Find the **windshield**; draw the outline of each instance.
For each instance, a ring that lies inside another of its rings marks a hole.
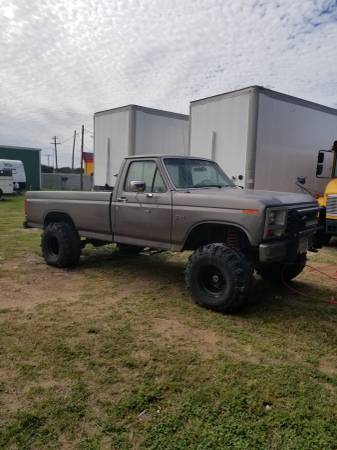
[[[164,162],[171,179],[176,188],[191,188],[216,187],[235,186],[231,180],[227,177],[217,164],[209,160],[182,158],[165,158]]]

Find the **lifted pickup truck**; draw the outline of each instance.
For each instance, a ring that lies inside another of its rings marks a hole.
[[[318,228],[319,207],[310,195],[251,190],[246,190],[236,187],[216,163],[207,159],[172,156],[140,156],[125,158],[113,190],[101,192],[27,192],[26,197],[26,226],[42,228],[42,253],[47,264],[61,268],[76,265],[79,261],[82,249],[87,242],[97,245],[115,242],[122,253],[137,254],[145,248],[150,248],[180,252],[187,250],[193,251],[187,264],[186,281],[197,304],[222,312],[232,312],[243,304],[250,290],[254,269],[266,280],[279,281],[288,281],[300,274],[306,263],[306,253],[312,246],[312,238]]]

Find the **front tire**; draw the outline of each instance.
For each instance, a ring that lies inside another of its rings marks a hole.
[[[259,267],[258,272],[262,278],[266,281],[278,283],[284,281],[288,282],[299,275],[304,269],[307,261],[306,253],[297,255],[295,261],[287,263],[271,263],[267,265]]]
[[[47,225],[43,232],[41,244],[43,256],[47,264],[59,268],[71,267],[78,264],[81,253],[81,242],[77,232],[71,224],[64,222],[59,222],[57,223],[51,223]]]
[[[196,303],[204,307],[223,313],[229,313],[233,312],[243,305],[247,297],[253,278],[253,269],[252,265],[243,253],[235,249],[227,247],[223,244],[219,243],[214,243],[202,247],[196,250],[189,259],[186,269],[186,282]]]

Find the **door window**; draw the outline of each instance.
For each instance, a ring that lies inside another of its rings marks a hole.
[[[161,193],[166,192],[166,187],[163,180],[159,170],[157,168],[154,176],[152,192],[157,193]]]
[[[140,181],[145,182],[145,193],[154,192],[166,192],[166,187],[159,171],[155,162],[153,161],[134,161],[130,164],[124,186],[124,191],[130,191],[130,181]]]

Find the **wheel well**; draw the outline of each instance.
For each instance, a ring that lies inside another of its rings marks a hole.
[[[219,242],[223,243],[230,247],[245,250],[250,249],[250,242],[245,232],[241,229],[237,227],[225,224],[211,223],[204,223],[197,226],[191,230],[184,244],[183,250],[194,250],[204,245]]]
[[[69,224],[76,229],[73,222],[71,218],[68,214],[60,212],[51,212],[47,214],[44,220],[44,227],[51,223],[65,222]]]

